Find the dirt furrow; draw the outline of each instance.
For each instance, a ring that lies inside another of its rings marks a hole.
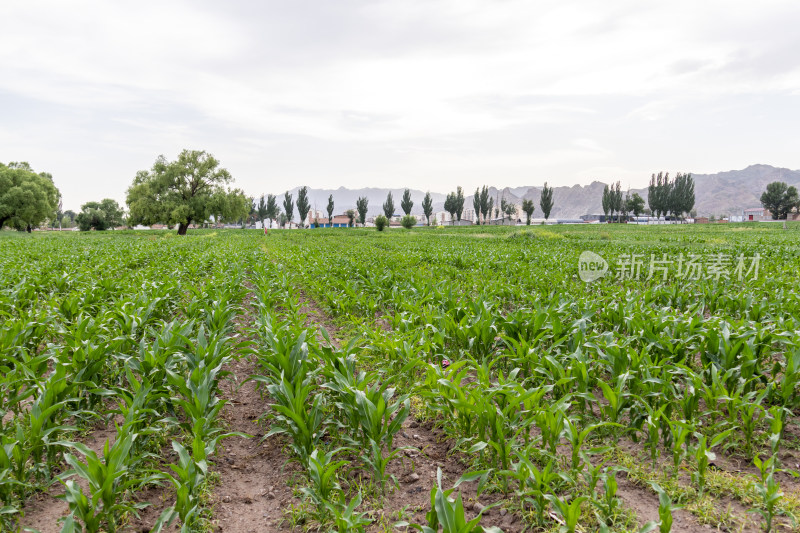
[[[255,382],[246,379],[258,371],[254,354],[245,354],[226,368],[232,375],[221,386],[222,396],[227,402],[222,410],[221,415],[226,430],[247,433],[252,438],[231,437],[223,441],[211,469],[219,474],[219,482],[214,486],[210,501],[216,531],[236,533],[257,533],[290,529],[283,513],[293,503],[297,503],[289,483],[297,473],[296,464],[289,461],[276,436],[262,443],[267,426],[258,419],[269,410],[269,402],[256,387]],[[250,302],[246,300],[243,314],[236,319],[236,330],[244,338],[248,335],[247,328],[251,326],[253,313]]]

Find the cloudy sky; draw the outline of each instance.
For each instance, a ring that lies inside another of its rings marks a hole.
[[[52,172],[68,209],[107,196],[121,201],[137,170],[149,168],[160,153],[172,159],[184,148],[203,149],[215,154],[249,195],[283,191],[298,184],[319,187],[403,186],[445,192],[460,184],[470,191],[480,184],[507,186],[584,183],[615,180],[640,187],[653,171],[717,172],[759,163],[800,168],[800,2],[794,1],[528,1],[498,0],[306,1],[122,2],[8,0],[0,3],[0,161],[28,161],[36,170]]]

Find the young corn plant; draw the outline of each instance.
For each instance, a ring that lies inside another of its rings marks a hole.
[[[574,473],[577,473],[581,464],[581,458],[584,454],[583,449],[584,444],[589,435],[594,431],[602,427],[609,426],[619,426],[619,424],[615,424],[608,422],[603,422],[591,425],[581,430],[577,424],[571,418],[565,418],[564,423],[563,435],[567,440],[571,447],[571,468]],[[586,453],[591,454],[600,453],[607,450],[608,447],[591,448]]]
[[[290,446],[302,465],[307,465],[309,456],[321,441],[325,433],[325,397],[321,394],[313,394],[318,387],[313,378],[302,372],[295,376],[295,380],[291,382],[284,377],[280,382],[268,386],[268,391],[277,402],[271,406],[274,413],[267,415],[273,419],[270,431],[265,435],[264,439],[277,434],[287,434],[291,439]]]
[[[596,511],[596,515],[599,523],[605,525],[614,526],[614,519],[618,516],[622,506],[621,500],[617,497],[618,485],[616,475],[621,469],[606,470],[601,476],[603,484],[603,492],[601,496],[590,500]]]
[[[469,475],[462,476],[451,489],[443,490],[441,485],[442,479],[442,471],[437,469],[437,485],[431,489],[431,509],[426,515],[427,525],[411,524],[404,522],[397,522],[394,527],[410,527],[425,533],[438,533],[441,528],[442,533],[503,533],[498,527],[485,527],[480,525],[484,512],[492,506],[487,506],[473,520],[467,520],[461,494],[454,499],[450,496],[462,481],[474,480],[486,473],[480,472]]]
[[[760,498],[760,506],[750,510],[750,512],[757,513],[761,515],[765,522],[765,532],[770,533],[773,529],[773,523],[776,516],[786,513],[779,509],[779,504],[783,496],[780,486],[774,477],[776,459],[774,455],[763,461],[757,454],[753,459],[754,465],[759,469],[760,475],[760,481],[754,485],[755,490]]]
[[[581,513],[581,505],[590,498],[584,496],[580,496],[569,500],[560,498],[557,494],[545,494],[545,498],[551,503],[556,514],[560,516],[563,522],[559,530],[560,533],[574,533],[580,523]]]
[[[710,461],[716,460],[716,455],[710,450],[722,442],[732,433],[733,429],[729,429],[714,436],[709,445],[707,436],[695,432],[695,437],[697,438],[697,442],[693,449],[693,453],[696,464],[696,469],[692,474],[692,478],[697,487],[700,496],[703,495],[706,483],[706,475]]]
[[[528,507],[534,511],[535,525],[542,528],[546,523],[547,501],[545,497],[552,487],[560,485],[563,479],[557,470],[555,458],[548,458],[544,468],[539,469],[530,458],[537,449],[536,443],[532,443],[529,447],[523,450],[516,450],[515,455],[517,462],[512,463],[511,470],[498,472],[498,474],[513,479],[517,484],[516,495],[523,501],[523,507]]]
[[[658,494],[659,498],[659,508],[658,506],[659,521],[657,524],[660,533],[669,533],[672,531],[673,517],[673,511],[683,508],[681,506],[673,504],[668,494],[656,483],[652,483],[653,490]]]
[[[125,426],[118,429],[118,435],[113,447],[106,441],[101,458],[93,451],[81,443],[65,442],[60,444],[78,451],[84,456],[84,461],[79,460],[76,456],[70,453],[65,454],[65,459],[72,469],[61,476],[62,481],[71,475],[76,474],[86,480],[89,486],[89,496],[84,495],[82,489],[71,479],[64,481],[65,489],[65,498],[70,506],[71,519],[64,524],[68,531],[83,531],[90,533],[102,530],[112,533],[116,531],[122,516],[128,513],[134,513],[150,504],[144,503],[133,504],[125,501],[126,492],[138,489],[163,478],[162,474],[150,474],[139,477],[141,473],[132,471],[133,463],[142,459],[129,454],[137,435],[129,432]],[[83,523],[83,530],[79,529],[79,523]]]
[[[326,502],[326,506],[332,518],[333,527],[332,531],[336,533],[365,533],[365,527],[372,522],[366,515],[366,513],[357,513],[356,508],[362,503],[362,496],[360,492],[346,505],[336,504]]]
[[[318,514],[318,520],[321,524],[326,522],[331,505],[335,507],[343,500],[342,490],[337,479],[337,471],[349,462],[342,460],[333,462],[333,457],[345,448],[339,448],[326,453],[320,453],[320,449],[315,449],[309,456],[307,473],[311,482],[310,486],[301,488],[301,492],[317,506]]]

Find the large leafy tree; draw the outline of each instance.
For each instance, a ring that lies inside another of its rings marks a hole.
[[[788,214],[794,209],[800,210],[800,201],[796,187],[792,186],[788,186],[785,182],[771,182],[766,188],[760,199],[762,206],[770,211],[774,220],[784,220],[788,218]]]
[[[405,189],[401,202],[401,207],[403,211],[406,216],[410,215],[413,207],[414,203],[411,198],[411,194],[409,189]]]
[[[29,232],[47,219],[55,217],[60,198],[60,193],[53,183],[52,176],[47,173],[35,173],[28,163],[12,163],[5,165],[0,162],[0,229],[7,223],[18,229],[24,229]]]
[[[81,231],[88,231],[91,229],[101,231],[118,226],[123,225],[123,210],[115,200],[107,198],[99,202],[88,202],[81,206],[81,211],[76,217],[76,221],[78,226]]]
[[[422,204],[423,212],[426,217],[427,225],[430,225],[430,220],[433,213],[433,203],[432,198],[429,191],[427,192],[423,200]]]
[[[329,226],[332,227],[332,222],[334,207],[334,200],[332,194],[329,197],[327,207]]]
[[[637,193],[633,193],[633,195],[628,196],[626,199],[626,208],[628,212],[632,212],[637,218],[644,210],[645,202],[643,198]]]
[[[218,160],[205,151],[183,150],[175,161],[168,161],[163,155],[159,156],[150,170],[139,171],[127,192],[127,203],[130,213],[130,223],[148,225],[157,223],[178,224],[178,235],[185,235],[191,222],[203,222],[212,215],[231,220],[246,217],[249,212],[248,201],[241,190],[225,187],[233,181],[229,172],[221,167]]]
[[[291,224],[294,214],[294,205],[293,196],[286,190],[283,203],[284,211],[286,218],[288,223]]]
[[[387,194],[387,198],[382,207],[385,215],[387,219],[391,219],[394,214],[395,206],[392,193],[391,191]]]
[[[243,221],[249,214],[252,203],[244,194],[241,190],[236,189],[226,194],[221,194],[214,197],[210,203],[210,213],[214,218],[217,223],[227,222],[227,223]]]
[[[530,225],[531,221],[532,215],[535,209],[534,203],[532,199],[523,199],[521,206],[522,210],[526,215],[526,225]]]
[[[549,219],[550,214],[554,204],[553,197],[553,188],[548,186],[546,181],[540,195],[540,200],[539,204],[544,216],[546,220]]]
[[[308,190],[306,186],[303,186],[298,192],[297,203],[297,207],[301,226],[305,226],[305,221],[307,217],[308,213],[310,209],[310,203],[308,199]],[[311,225],[311,221],[309,219],[309,226]]]
[[[365,224],[366,218],[368,211],[368,197],[359,197],[356,203],[356,207],[358,214],[358,219],[360,223],[364,226]]]

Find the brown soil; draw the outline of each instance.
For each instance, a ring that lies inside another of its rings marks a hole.
[[[59,533],[62,527],[58,520],[70,513],[68,506],[65,500],[57,498],[64,495],[64,486],[56,480],[46,491],[34,494],[25,502],[23,519],[21,521],[22,529],[29,528],[37,530],[43,533]],[[97,424],[83,437],[76,439],[94,451],[99,454],[102,450],[107,439],[112,445],[116,434],[116,430],[113,424],[102,421]],[[77,476],[72,477],[86,494],[88,491],[88,482]],[[63,464],[63,471],[67,470],[67,465]]]
[[[217,531],[239,533],[278,531],[288,529],[288,522],[284,521],[283,512],[293,503],[297,502],[288,483],[299,469],[284,452],[278,438],[272,437],[262,443],[266,425],[257,420],[269,410],[269,400],[261,394],[253,381],[245,382],[247,378],[258,371],[254,354],[246,354],[226,368],[231,372],[230,380],[221,385],[222,396],[227,402],[220,413],[226,430],[246,433],[253,438],[231,437],[223,441],[215,459],[213,469],[219,473],[220,479],[218,485],[214,487],[210,502]],[[254,312],[249,299],[245,303],[245,313],[236,319],[236,330],[242,338],[247,338],[247,330]]]

